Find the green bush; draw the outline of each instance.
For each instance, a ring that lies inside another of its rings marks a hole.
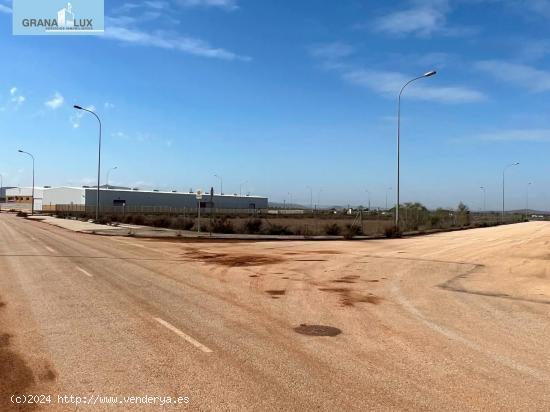
[[[253,218],[246,220],[246,221],[243,226],[243,229],[245,233],[250,234],[256,234],[260,232],[261,230],[262,224],[262,220],[258,218]]]
[[[432,215],[430,218],[430,223],[431,227],[435,227],[439,225],[441,221],[441,216],[437,215]]]
[[[110,224],[112,220],[111,221],[111,216],[100,216],[98,221],[97,222],[97,223],[105,225],[108,224]]]
[[[272,224],[267,228],[266,233],[270,235],[292,235],[293,233],[287,226],[279,224]]]
[[[309,225],[301,225],[299,226],[294,228],[293,230],[293,234],[307,237],[311,235],[311,231],[308,226]]]
[[[359,236],[363,234],[362,229],[360,226],[352,224],[346,224],[344,234],[345,239],[350,239],[356,236]]]
[[[171,219],[168,218],[164,216],[156,216],[152,218],[151,223],[153,227],[162,228],[166,228],[170,227],[171,223]]]
[[[339,236],[341,233],[341,227],[336,223],[331,223],[333,224],[329,224],[325,225],[324,230],[325,234],[331,236]]]
[[[230,234],[234,233],[234,228],[232,222],[225,217],[221,218],[218,218],[213,220],[210,228],[212,232],[217,233]]]
[[[190,230],[194,225],[194,224],[193,220],[181,217],[172,220],[170,227],[174,229],[181,230]]]
[[[385,230],[385,236],[388,238],[396,238],[401,237],[401,234],[399,230],[396,226],[392,225],[393,226],[386,227]]]

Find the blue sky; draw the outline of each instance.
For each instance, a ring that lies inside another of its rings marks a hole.
[[[215,174],[223,176],[225,193],[238,192],[241,183],[247,181],[243,190],[269,196],[271,200],[309,203],[310,189],[321,204],[366,204],[369,190],[372,206],[384,206],[386,193],[395,195],[396,97],[402,82],[435,68],[439,75],[414,83],[404,93],[402,108],[402,201],[421,201],[430,207],[455,206],[462,200],[475,210],[482,205],[481,185],[487,188],[487,208],[500,208],[502,167],[516,161],[522,163],[507,172],[507,203],[510,208],[524,208],[527,183],[531,182],[530,207],[550,210],[550,39],[547,28],[550,21],[550,0],[426,0],[422,1],[312,0],[189,0],[111,1],[105,4],[106,23],[104,36],[11,36],[11,2],[0,0],[0,169],[5,185],[30,185],[30,160],[16,152],[19,147],[36,154],[38,185],[78,185],[95,183],[97,156],[97,127],[94,118],[71,109],[74,103],[95,109],[104,122],[103,178],[108,167],[119,166],[111,175],[111,184],[178,190],[219,187]]]

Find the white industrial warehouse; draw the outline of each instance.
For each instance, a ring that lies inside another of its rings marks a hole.
[[[2,202],[13,205],[22,206],[28,204],[30,208],[33,198],[33,187],[8,187],[1,190],[0,195]],[[42,202],[44,194],[44,191],[48,189],[47,187],[38,187],[38,186],[34,188],[34,202],[35,210],[42,210]]]
[[[125,207],[129,208],[136,207],[195,208],[200,204],[200,208],[231,209],[266,209],[268,205],[268,197],[212,194],[203,194],[202,199],[197,200],[197,193],[155,191],[147,191],[135,189],[126,189],[100,188],[100,208]],[[52,188],[44,188],[41,192],[41,209],[53,211],[59,206],[65,206],[70,205],[87,207],[96,206],[97,189],[90,187],[56,187]]]

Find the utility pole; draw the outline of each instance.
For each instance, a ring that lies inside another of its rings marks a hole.
[[[526,193],[526,206],[525,217],[527,220],[527,216],[529,211],[529,189],[532,184],[532,182],[530,182],[527,184]]]
[[[31,215],[34,215],[34,211],[35,193],[35,161],[34,156],[30,153],[22,150],[18,150],[19,154],[20,153],[26,154],[31,157],[32,161],[33,168],[32,169],[32,182],[31,209]]]
[[[118,166],[115,166],[111,168],[107,171],[106,179],[106,183],[107,189],[110,189],[109,180],[110,172],[118,169]]]
[[[502,175],[502,211],[501,218],[502,222],[504,222],[505,208],[505,173],[508,168],[513,167],[519,165],[519,162],[515,162],[506,166],[503,170]]]
[[[397,196],[395,216],[395,226],[399,231],[399,215],[400,193],[400,131],[401,127],[400,123],[401,105],[401,97],[404,90],[408,85],[417,80],[430,77],[436,75],[437,73],[434,69],[433,71],[428,72],[421,76],[419,76],[408,81],[401,89],[398,98],[397,128]],[[387,205],[386,208],[387,211]]]
[[[313,191],[312,187],[308,186],[306,187],[309,188],[310,192],[310,206],[311,212],[313,215]]]
[[[98,155],[98,159],[97,182],[96,205],[96,223],[99,219],[100,197],[100,185],[101,163],[101,153],[102,131],[102,124],[100,119],[98,115],[93,111],[82,107],[78,105],[74,105],[73,107],[78,110],[81,110],[89,113],[96,117],[98,121],[99,125],[99,132]]]
[[[223,195],[223,178],[219,175],[215,174],[217,175],[214,175],[214,177],[217,177],[220,181],[220,195]]]

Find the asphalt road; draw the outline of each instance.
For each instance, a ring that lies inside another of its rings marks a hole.
[[[164,409],[217,410],[550,410],[550,286],[550,224],[542,222],[450,233],[411,239],[355,242],[282,242],[214,243],[165,241],[86,235],[0,213],[0,410],[158,410],[160,406],[122,403],[115,407],[99,403],[102,397],[188,397],[188,402]],[[9,396],[16,394],[51,394],[50,405],[14,405]],[[331,326],[342,331],[335,336],[308,336],[294,330],[302,324]],[[79,396],[96,405],[58,404],[58,396]]]

